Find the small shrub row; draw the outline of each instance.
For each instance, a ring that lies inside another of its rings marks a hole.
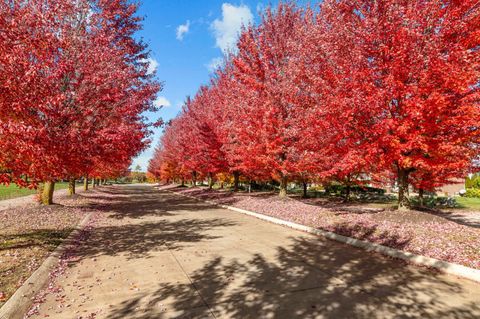
[[[480,198],[480,188],[468,188],[464,196],[466,197],[473,198]]]
[[[466,189],[471,189],[469,188],[476,189],[480,189],[480,173],[476,173],[478,174],[475,174],[471,177],[467,177],[465,183]]]
[[[382,195],[385,193],[385,190],[383,189],[373,187],[357,185],[353,185],[349,190],[353,193],[370,193]],[[346,188],[348,188],[344,185],[333,184],[326,187],[325,190],[328,193],[345,194],[346,192]]]

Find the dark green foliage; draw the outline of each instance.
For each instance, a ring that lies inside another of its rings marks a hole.
[[[351,188],[351,192],[354,193],[370,193],[382,195],[385,193],[385,190],[383,189],[373,187],[357,185],[352,185]],[[345,194],[346,190],[347,187],[344,185],[336,184],[332,184],[325,187],[325,189],[326,193]]]

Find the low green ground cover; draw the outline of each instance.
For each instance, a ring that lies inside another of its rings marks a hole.
[[[461,197],[457,197],[456,200],[459,206],[459,208],[469,209],[480,210],[480,198],[473,198]]]
[[[10,184],[9,186],[4,185],[0,185],[0,200],[4,200],[19,197],[35,194],[38,191],[34,189],[22,188],[21,188],[14,184]],[[65,189],[69,186],[67,182],[60,182],[55,184],[55,189],[57,190],[61,189]]]

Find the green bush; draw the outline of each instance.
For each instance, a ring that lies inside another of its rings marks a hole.
[[[386,191],[383,189],[371,187],[358,185],[352,185],[351,188],[351,192],[354,193],[366,193],[383,195]],[[325,188],[326,193],[345,194],[346,192],[346,186],[337,184],[331,184]]]
[[[319,192],[324,191],[324,187],[321,185],[316,185],[314,186],[310,186],[308,189],[309,191],[314,192]]]
[[[467,177],[466,180],[466,188],[468,189],[472,188],[476,189],[480,189],[480,174],[477,173],[472,176],[472,178]]]
[[[480,198],[480,188],[470,188],[466,190],[465,197],[476,198]]]

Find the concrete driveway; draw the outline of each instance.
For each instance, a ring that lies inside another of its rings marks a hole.
[[[79,252],[78,259],[57,282],[61,289],[56,293],[48,295],[37,318],[207,318],[480,318],[480,285],[470,281],[435,273],[345,245],[272,224],[247,216],[173,194],[159,191],[147,186],[109,187],[100,195],[95,195],[101,203],[96,208],[103,210],[106,218],[100,220],[90,237]]]

